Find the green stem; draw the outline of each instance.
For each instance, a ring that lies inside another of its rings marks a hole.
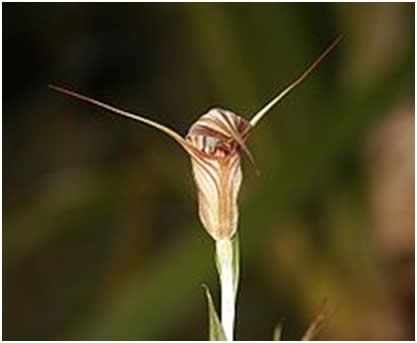
[[[225,239],[216,241],[216,252],[217,266],[219,274],[221,291],[221,321],[226,337],[228,341],[233,341],[234,331],[235,309],[235,304],[237,288],[238,269],[237,252],[238,246],[230,239]]]

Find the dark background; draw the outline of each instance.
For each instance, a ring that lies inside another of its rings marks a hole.
[[[304,70],[337,35],[344,33],[344,40],[303,84],[263,119],[248,143],[261,171],[260,177],[244,157],[244,181],[240,195],[241,285],[238,301],[237,339],[270,340],[276,323],[284,321],[283,339],[299,339],[320,308],[323,298],[327,298],[328,317],[320,339],[414,339],[414,4],[78,4],[3,4],[3,338],[10,340],[59,339],[205,340],[208,336],[207,304],[200,284],[208,283],[218,304],[218,285],[213,258],[213,242],[200,225],[196,210],[196,196],[187,155],[169,138],[139,123],[118,117],[47,89],[48,82],[64,86],[162,122],[184,134],[192,121],[216,104],[248,117]]]

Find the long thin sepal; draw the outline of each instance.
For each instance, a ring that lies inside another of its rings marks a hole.
[[[325,51],[316,59],[314,63],[309,66],[298,79],[297,79],[288,86],[273,99],[269,102],[258,112],[253,116],[250,122],[252,128],[259,122],[268,111],[281,100],[290,92],[302,82],[306,79],[306,78],[317,66],[334,48],[341,40],[344,37],[341,35],[335,39]]]
[[[49,88],[59,92],[97,106],[122,116],[138,121],[147,125],[155,128],[165,133],[171,137],[175,140],[189,153],[188,145],[182,136],[177,133],[171,129],[163,125],[151,120],[135,114],[133,114],[110,105],[72,91],[68,90],[64,88],[52,85],[48,85]]]

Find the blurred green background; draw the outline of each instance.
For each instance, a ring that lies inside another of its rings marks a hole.
[[[327,298],[328,319],[319,339],[414,339],[414,4],[193,4],[3,4],[3,338],[10,340],[112,339],[119,340],[206,340],[208,336],[207,304],[200,284],[208,283],[218,305],[218,284],[213,259],[213,243],[198,221],[195,189],[187,156],[175,142],[155,130],[48,90],[48,82],[63,86],[157,120],[184,134],[193,121],[216,104],[248,118],[307,67],[334,38],[343,32],[344,40],[306,81],[263,119],[248,143],[261,171],[260,177],[244,157],[244,181],[240,196],[241,283],[237,313],[237,338],[241,340],[270,340],[276,323],[284,321],[283,340],[298,339],[320,309],[323,299]]]

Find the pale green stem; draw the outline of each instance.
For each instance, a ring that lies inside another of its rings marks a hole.
[[[221,321],[226,337],[228,341],[233,341],[235,309],[235,297],[233,265],[233,245],[231,239],[225,239],[216,241],[216,253],[219,273],[221,292]]]

